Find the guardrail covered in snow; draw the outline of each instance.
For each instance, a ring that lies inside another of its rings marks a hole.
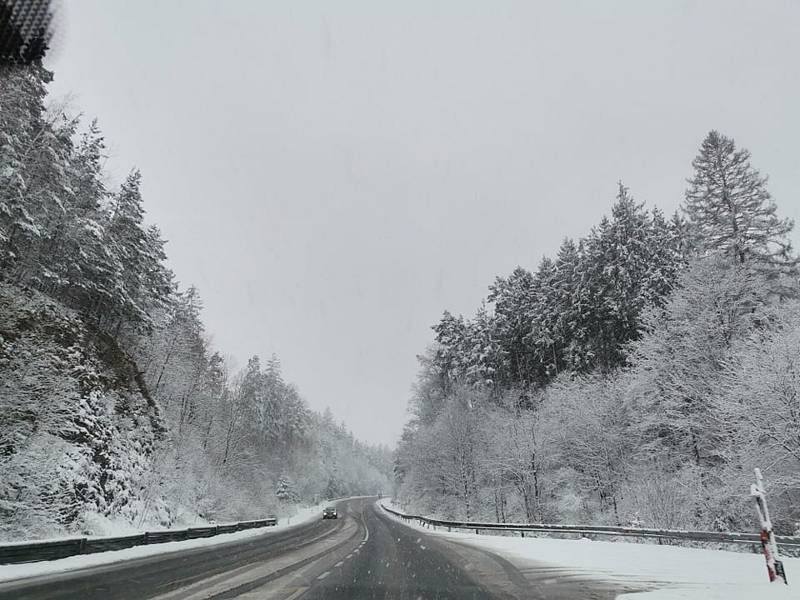
[[[384,510],[406,521],[416,521],[422,526],[435,528],[440,527],[450,530],[470,530],[478,534],[489,531],[498,531],[519,532],[522,537],[527,533],[536,533],[574,535],[591,538],[595,536],[641,538],[657,539],[659,543],[677,541],[711,542],[729,544],[757,546],[757,551],[761,552],[761,541],[758,533],[739,533],[650,529],[608,526],[584,526],[541,524],[525,524],[447,521],[403,513],[381,505]],[[800,553],[800,536],[776,536],[776,540],[782,550],[791,550],[790,554]]]
[[[78,555],[130,548],[136,546],[201,538],[251,529],[277,525],[277,518],[267,518],[267,519],[248,521],[194,528],[152,531],[131,535],[112,537],[81,537],[50,541],[13,543],[0,545],[0,564],[23,563],[58,559]]]

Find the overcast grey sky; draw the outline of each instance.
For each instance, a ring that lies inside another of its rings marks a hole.
[[[800,76],[800,2],[794,0],[520,2],[418,1],[257,2],[76,0],[63,3],[64,21],[58,50],[51,59],[55,94],[74,93],[74,105],[98,120],[111,145],[111,175],[119,180],[134,165],[142,169],[148,221],[159,223],[167,239],[171,264],[183,284],[196,283],[205,301],[204,320],[218,347],[244,364],[249,355],[279,354],[286,374],[315,409],[329,407],[362,439],[392,443],[399,435],[416,369],[416,357],[431,340],[430,327],[446,309],[471,315],[495,276],[522,265],[533,269],[543,254],[554,254],[563,236],[582,236],[608,211],[621,178],[638,199],[672,212],[681,200],[692,159],[707,130],[717,128],[751,150],[754,165],[772,177],[770,187],[782,214],[800,221]]]

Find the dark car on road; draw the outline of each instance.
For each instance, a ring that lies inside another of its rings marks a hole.
[[[323,511],[322,519],[337,519],[338,517],[337,511],[335,507],[326,507]]]

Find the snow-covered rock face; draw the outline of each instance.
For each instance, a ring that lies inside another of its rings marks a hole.
[[[163,431],[158,411],[139,381],[136,367],[109,336],[97,334],[71,310],[37,292],[0,283],[0,539],[32,538],[55,535],[85,529],[81,516],[84,512],[130,518],[153,448]]]

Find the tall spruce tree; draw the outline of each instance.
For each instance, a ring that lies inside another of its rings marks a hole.
[[[435,367],[442,377],[448,390],[451,382],[461,378],[463,374],[464,360],[463,362],[466,325],[462,316],[454,317],[449,311],[445,311],[439,323],[433,327],[437,345],[433,359]]]
[[[145,282],[145,274],[147,266],[147,235],[143,227],[143,219],[144,213],[140,191],[141,175],[138,170],[134,170],[127,177],[113,201],[112,213],[106,230],[108,243],[123,270],[117,275],[122,285],[121,295],[124,304],[118,308],[123,312],[117,316],[119,325],[123,318],[135,322],[144,321],[147,317],[141,302],[146,295]]]
[[[497,277],[494,283],[490,286],[487,300],[494,305],[494,317],[497,338],[506,355],[509,383],[519,382],[525,385],[533,380],[532,372],[535,367],[529,342],[532,329],[531,315],[536,289],[536,284],[533,274],[521,267],[517,267],[507,278]]]
[[[692,164],[696,172],[689,182],[684,209],[687,215],[694,244],[701,250],[714,252],[719,251],[731,256],[741,264],[752,262],[758,266],[791,267],[797,265],[787,236],[794,226],[792,220],[779,218],[776,213],[776,206],[766,187],[767,179],[751,166],[749,150],[736,148],[734,140],[712,130],[702,143],[699,153]]]
[[[565,238],[559,250],[555,263],[556,270],[550,316],[554,321],[554,328],[561,347],[562,363],[556,365],[556,375],[565,368],[580,371],[582,367],[574,350],[583,343],[584,331],[582,324],[581,312],[584,306],[583,289],[581,285],[580,269],[583,250],[582,244],[576,244],[571,238]]]
[[[589,335],[587,351],[589,356],[587,364],[605,371],[610,371],[623,363],[625,358],[625,344],[638,337],[641,328],[640,315],[647,302],[645,287],[651,267],[652,254],[650,249],[653,243],[651,221],[642,204],[636,202],[623,184],[619,183],[617,198],[612,210],[612,219],[603,218],[599,226],[593,230],[587,241],[584,261],[587,278],[589,310],[583,313],[584,321],[583,326]]]

